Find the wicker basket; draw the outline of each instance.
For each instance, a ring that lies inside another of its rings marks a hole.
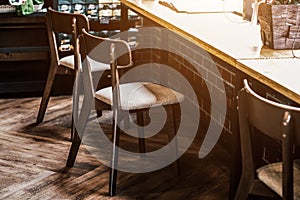
[[[263,44],[273,49],[292,49],[294,43],[294,49],[300,49],[300,32],[299,28],[300,22],[300,4],[278,5],[274,5],[264,3],[259,6],[258,15],[258,19],[261,26],[261,33]]]

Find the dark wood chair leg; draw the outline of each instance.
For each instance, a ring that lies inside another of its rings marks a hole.
[[[112,138],[113,144],[112,155],[110,172],[109,187],[109,194],[111,197],[115,195],[116,193],[117,175],[118,156],[118,150],[120,134],[120,129],[118,125],[114,119],[113,124],[113,133]]]
[[[66,166],[69,167],[73,167],[77,156],[78,152],[81,142],[81,138],[76,130],[76,128],[74,129],[75,131],[73,136],[72,143],[71,148],[70,148],[68,157]]]
[[[47,79],[44,90],[42,98],[39,109],[36,123],[41,123],[43,120],[46,110],[49,100],[51,91],[55,76],[57,70],[57,66],[55,65],[50,65],[48,74]]]
[[[75,129],[74,116],[72,112],[71,123],[71,132],[70,141],[72,142],[75,136],[75,132],[76,130]]]
[[[175,155],[173,155],[177,158],[175,162],[173,163],[173,167],[174,167],[176,172],[179,177],[180,173],[179,164],[178,147],[178,142],[176,138],[175,137],[177,132],[176,114],[177,104],[173,105],[165,106],[168,114],[169,122],[171,122],[172,131],[168,131],[168,135],[169,141],[170,143],[172,139],[175,138],[175,141],[173,148],[175,152]]]
[[[146,151],[145,143],[144,132],[144,120],[143,113],[142,111],[140,112],[135,113],[137,114],[137,121],[138,129],[138,133],[139,139],[138,137],[139,147],[139,152],[141,153],[145,153]]]
[[[123,117],[124,121],[124,125],[125,129],[129,129],[130,127],[130,120],[129,115],[131,114],[128,114]]]
[[[79,73],[79,69],[76,73],[73,89],[72,102],[72,111],[71,134],[71,141],[73,140],[75,132],[75,124],[79,123],[78,122],[79,110],[79,96],[80,94],[79,89],[81,81],[82,81],[80,71]]]
[[[253,176],[247,176],[242,174],[238,188],[235,196],[235,200],[247,200],[251,185],[253,184],[254,178]]]
[[[81,111],[78,119],[78,123],[76,124],[73,123],[73,127],[72,128],[74,132],[74,138],[73,138],[71,147],[69,153],[66,166],[68,167],[72,167],[74,164],[81,142],[81,138],[83,137],[86,125],[88,121],[91,109],[91,106],[89,101],[88,103],[89,98],[84,98]]]
[[[97,117],[101,117],[103,114],[102,110],[97,110],[96,113],[97,113]]]

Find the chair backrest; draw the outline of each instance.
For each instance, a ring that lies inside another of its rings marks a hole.
[[[91,71],[92,66],[90,61],[92,61],[93,65],[98,63],[110,65],[111,73],[111,84],[114,92],[118,90],[119,78],[118,68],[124,68],[129,67],[133,65],[132,56],[130,47],[127,42],[123,41],[124,40],[105,38],[101,37],[90,34],[83,29],[80,38],[80,49],[82,65],[83,76],[83,80],[85,95],[88,93],[93,94],[95,91],[93,84],[93,79]],[[119,103],[115,102],[117,103],[113,105],[119,105]],[[117,100],[116,98],[113,99]]]
[[[58,40],[57,36],[61,33],[62,34],[68,34],[72,36],[71,42],[72,48],[70,49],[74,55],[74,59],[75,66],[74,66],[76,70],[78,69],[80,60],[78,57],[79,48],[78,45],[78,36],[82,33],[81,31],[83,28],[87,30],[89,30],[90,29],[88,20],[86,16],[81,14],[67,13],[60,12],[52,9],[53,8],[48,8],[48,10],[46,16],[46,20],[48,36],[49,41],[51,58],[51,62],[56,62],[57,66],[59,63],[59,56],[57,44]]]
[[[300,108],[290,106],[277,103],[264,98],[255,93],[249,86],[247,81],[244,79],[244,87],[239,91],[238,98],[238,107],[239,119],[240,133],[242,157],[243,170],[247,171],[247,173],[253,173],[253,177],[255,177],[255,170],[252,153],[252,146],[256,142],[251,140],[251,133],[254,127],[259,130],[259,132],[263,133],[272,138],[281,141],[282,145],[283,176],[283,195],[293,196],[293,163],[292,158],[293,144],[300,145]]]

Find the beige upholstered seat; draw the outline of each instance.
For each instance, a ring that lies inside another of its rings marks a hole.
[[[61,65],[65,66],[71,69],[74,69],[75,64],[74,61],[75,57],[74,59],[74,55],[70,55],[68,56],[62,57],[59,61]]]
[[[300,143],[300,108],[281,104],[271,101],[260,96],[253,91],[248,84],[247,80],[244,80],[244,88],[240,90],[238,97],[238,107],[240,134],[240,138],[242,162],[242,173],[235,200],[246,200],[249,194],[269,197],[287,200],[300,199],[300,164],[299,155],[294,155],[293,149],[299,147]],[[281,151],[281,162],[278,161],[264,164],[258,163],[253,150],[258,147],[256,145],[262,135],[267,138],[269,138],[269,142],[274,141],[281,145],[281,149],[276,149],[273,151]]]
[[[98,62],[92,59],[88,59],[91,67],[91,71],[94,72],[101,71],[110,70],[110,65],[108,64]],[[81,64],[80,67],[81,69]]]
[[[185,96],[169,88],[160,85],[147,82],[135,82],[133,83],[120,84],[120,91],[121,101],[120,105],[122,110],[130,110],[143,109],[151,107],[155,107],[163,105],[175,104],[183,101]],[[107,104],[112,105],[112,91],[111,86],[100,90],[95,93],[95,97],[99,100],[104,102]]]
[[[75,64],[74,61],[75,60],[74,55],[71,55],[63,57],[59,60],[60,64],[61,65],[62,65],[71,69],[74,69]],[[109,70],[110,68],[109,64],[100,63],[92,60],[90,59],[91,66],[91,70],[92,72],[101,71]],[[79,63],[79,67],[81,70],[81,63]],[[80,55],[79,53],[79,57],[80,59]]]
[[[257,175],[260,180],[267,185],[274,191],[279,195],[282,197],[283,196],[282,191],[282,162],[276,162],[278,163],[274,163],[263,166],[257,169]],[[296,200],[300,200],[300,161],[299,159],[294,161],[294,199]]]
[[[117,171],[116,166],[118,162],[118,152],[116,148],[119,144],[120,131],[119,123],[128,112],[132,113],[136,113],[137,119],[137,123],[140,127],[144,127],[143,113],[153,107],[163,106],[169,114],[166,119],[172,119],[172,123],[174,130],[168,132],[169,143],[176,134],[175,108],[185,99],[183,95],[167,87],[157,84],[149,82],[127,82],[119,85],[118,67],[124,69],[133,66],[131,50],[127,42],[121,40],[98,37],[91,35],[84,30],[80,40],[80,49],[83,64],[82,69],[84,88],[84,99],[80,114],[79,120],[80,126],[76,126],[77,130],[68,156],[67,166],[71,168],[74,164],[84,131],[90,113],[91,103],[87,101],[91,98],[95,103],[96,110],[113,109],[113,122],[112,141],[113,141],[109,186],[109,193],[112,197],[116,193]],[[92,64],[91,60],[110,64],[111,77],[111,87],[107,87],[99,90],[94,90],[92,82],[93,78],[90,70]],[[145,139],[142,137],[138,137],[140,153],[145,153]],[[138,128],[138,136],[144,136],[143,128]],[[120,53],[120,57],[115,58],[115,52]],[[178,171],[178,159],[175,163]],[[174,148],[176,152],[178,150]]]

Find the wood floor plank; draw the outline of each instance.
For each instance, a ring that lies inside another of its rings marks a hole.
[[[6,189],[1,190],[0,195],[0,199],[4,199],[13,198],[12,196],[17,194],[18,197],[20,197],[20,193],[19,195],[18,192],[29,186],[33,184],[38,183],[44,179],[48,176],[49,176],[55,172],[48,171],[44,171],[40,173],[35,177],[28,181],[16,184],[14,184],[10,186],[5,188]]]
[[[180,159],[180,167],[181,175],[177,177],[171,165],[153,172],[139,174],[119,172],[117,182],[117,195],[112,198],[108,196],[108,188],[109,168],[96,159],[88,150],[98,151],[97,146],[88,146],[90,141],[96,139],[91,135],[87,136],[86,141],[80,148],[74,167],[70,168],[65,167],[70,146],[71,106],[71,96],[50,97],[50,99],[44,121],[40,124],[35,124],[40,98],[4,99],[0,99],[0,199],[30,199],[34,200],[47,199],[56,200],[71,199],[77,200],[82,199],[111,200],[128,200],[137,199],[146,200],[151,199],[178,200],[185,199],[194,200],[198,199],[215,200],[227,199],[229,187],[229,178],[230,154],[218,143],[211,153],[203,159],[198,158],[199,145],[201,141],[195,140],[191,147]],[[146,140],[147,150],[153,150],[160,148],[167,143],[167,134],[162,134]],[[121,138],[122,148],[134,151],[138,150],[137,140],[123,134]],[[111,116],[108,111],[101,120],[111,123]],[[104,130],[110,130],[110,124],[103,124]]]

